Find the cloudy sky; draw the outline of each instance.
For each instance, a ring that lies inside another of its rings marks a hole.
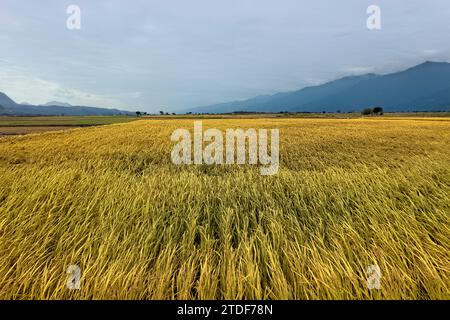
[[[450,61],[450,0],[425,1],[421,0],[317,0],[313,1],[293,0],[97,0],[0,0],[0,92],[4,92],[16,101],[37,104],[54,100],[76,104],[115,107],[132,110],[137,108],[150,112],[161,110],[176,111],[186,108],[297,89],[308,85],[319,84],[342,76],[369,72],[386,73],[400,70],[427,60]],[[66,27],[67,7],[74,4],[81,8],[81,30],[70,30]],[[369,30],[366,25],[368,5],[377,4],[381,9],[381,30]]]

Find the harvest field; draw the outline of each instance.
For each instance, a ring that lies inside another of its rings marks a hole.
[[[8,116],[0,116],[0,137],[10,135],[19,135],[51,131],[59,131],[79,127],[93,126],[117,123],[126,122],[136,120],[136,117],[130,116],[37,116],[33,117],[15,116],[16,117]]]
[[[137,117],[129,116],[39,116],[29,117],[17,116],[13,117],[11,116],[0,116],[0,126],[71,126],[94,125],[98,125],[109,124],[133,121]]]
[[[145,119],[124,123],[0,139],[0,299],[353,299],[450,299],[450,118],[388,118],[380,117],[367,119],[203,119],[204,128],[280,128],[280,168],[277,175],[263,177],[255,165],[173,165],[170,155],[174,143],[170,139],[172,131],[178,128],[193,129],[193,119]],[[78,264],[82,273],[80,290],[67,290],[67,267]],[[381,289],[367,289],[368,265],[379,265],[381,272]]]

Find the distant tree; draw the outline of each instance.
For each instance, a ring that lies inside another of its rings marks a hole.
[[[137,111],[135,112],[137,117],[141,116],[141,112],[139,111]]]
[[[363,114],[361,115],[369,115],[373,113],[373,109],[371,108],[366,108],[364,109],[363,109],[361,113]]]
[[[381,107],[377,107],[373,108],[372,112],[377,115],[382,115],[383,113],[383,108]]]
[[[193,113],[191,112],[187,112],[188,115],[191,115]]]
[[[167,113],[166,111],[165,115],[169,115],[168,111]]]
[[[164,111],[159,111],[160,115],[164,115]]]
[[[172,115],[176,115],[175,111],[174,113],[173,111]]]
[[[339,109],[338,108],[337,113],[341,113],[341,110]]]

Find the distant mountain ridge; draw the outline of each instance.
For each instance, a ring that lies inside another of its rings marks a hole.
[[[115,109],[111,109],[85,106],[71,106],[70,104],[53,101],[43,105],[17,104],[4,93],[0,92],[0,115],[30,116],[35,115],[70,115],[74,116],[93,115],[132,115],[132,112]]]
[[[432,62],[429,61],[403,71],[385,75],[367,74],[360,76],[349,76],[316,86],[308,87],[295,91],[278,93],[273,95],[260,96],[246,100],[229,102],[194,108],[186,111],[198,113],[227,113],[240,111],[255,112],[279,112],[283,111],[296,112],[335,112],[339,111],[346,112],[359,111],[367,107],[380,106],[389,112],[423,111],[450,111],[450,63],[444,62]]]
[[[71,104],[57,101],[51,101],[49,102],[48,102],[44,104],[40,104],[39,106],[59,106],[68,107],[72,107],[72,105]]]

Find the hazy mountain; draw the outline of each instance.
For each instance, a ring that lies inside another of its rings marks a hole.
[[[440,62],[427,62],[400,72],[385,75],[365,74],[367,75],[346,77],[317,86],[307,87],[300,90],[256,97],[248,100],[223,103],[190,109],[187,111],[202,113],[223,113],[236,111],[273,112],[287,111],[298,112],[319,112],[323,111],[332,112],[339,110],[343,112],[358,111],[366,107],[381,106],[387,111],[450,111],[450,63]]]
[[[67,106],[53,105],[53,102],[48,105],[42,105],[38,106],[17,104],[5,94],[0,92],[0,115],[71,115],[75,116],[88,115],[104,115],[133,114],[132,112],[115,109],[100,108],[84,106]]]
[[[71,104],[57,101],[52,101],[48,102],[44,104],[40,104],[39,106],[58,106],[69,107],[73,106]]]
[[[5,108],[9,107],[13,107],[17,105],[16,103],[5,94],[1,92],[0,93],[0,106],[1,106]]]

